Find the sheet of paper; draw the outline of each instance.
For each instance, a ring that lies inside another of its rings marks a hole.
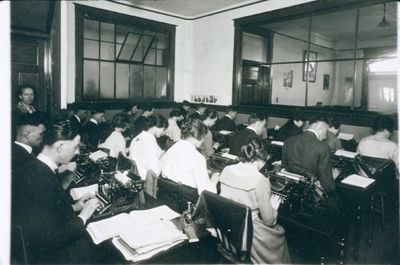
[[[233,155],[228,153],[224,153],[220,156],[233,160],[235,160],[239,158],[235,155]]]
[[[357,154],[358,153],[342,150],[338,150],[334,153],[336,154],[334,155],[341,156],[349,158],[354,159],[354,158]]]
[[[375,179],[368,178],[360,176],[360,175],[353,174],[340,181],[344,184],[346,184],[358,187],[365,188],[375,182]]]
[[[226,130],[222,130],[218,132],[219,134],[224,135],[229,135],[234,133],[234,132]]]
[[[83,187],[75,188],[74,188],[70,190],[70,194],[74,201],[78,200],[84,195],[88,193],[88,194],[95,195],[98,191],[98,184],[94,184],[92,185]]]
[[[102,150],[98,150],[98,151],[91,153],[89,156],[90,159],[95,162],[100,159],[104,158],[108,156],[107,153],[103,152]]]
[[[88,224],[86,229],[93,241],[96,245],[106,240],[110,239],[119,235],[124,231],[129,230],[136,226],[135,222],[130,218],[129,214],[123,213],[112,217],[95,222],[92,222]]]
[[[354,138],[354,134],[352,134],[344,133],[340,132],[337,137],[339,139],[346,140],[350,140]]]
[[[284,144],[284,142],[280,141],[271,141],[271,144],[281,146],[285,145]]]

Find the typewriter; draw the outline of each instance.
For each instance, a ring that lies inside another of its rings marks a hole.
[[[226,153],[219,152],[221,153],[218,153],[211,155],[208,161],[208,169],[215,172],[221,172],[226,166],[238,163],[238,158],[237,156]]]
[[[108,172],[106,173],[102,172],[98,177],[99,190],[96,196],[101,201],[101,206],[96,209],[96,211],[92,217],[93,220],[95,220],[110,216],[133,209],[138,207],[136,200],[138,193],[143,189],[144,181],[140,177],[129,170],[123,172],[121,171]]]
[[[291,211],[304,211],[313,207],[326,199],[326,195],[319,185],[315,178],[306,174],[297,174],[281,169],[283,170],[268,172],[271,185],[271,190],[273,194],[278,195],[282,199],[281,208],[285,208]]]

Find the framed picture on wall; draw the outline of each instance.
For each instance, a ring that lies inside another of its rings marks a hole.
[[[293,70],[291,70],[287,72],[284,72],[283,79],[283,84],[284,88],[291,88],[293,83]]]
[[[317,61],[317,52],[307,51],[305,50],[303,53],[303,81],[307,81],[307,76],[309,82],[314,82],[316,81]]]
[[[323,77],[323,90],[329,90],[330,76],[329,74],[324,74]]]

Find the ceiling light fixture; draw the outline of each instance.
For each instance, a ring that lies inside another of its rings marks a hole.
[[[384,3],[384,10],[383,17],[381,21],[377,26],[379,28],[383,28],[391,26],[389,22],[386,19],[386,3]]]

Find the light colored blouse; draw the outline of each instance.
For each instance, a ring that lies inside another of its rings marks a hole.
[[[398,148],[396,143],[390,140],[385,137],[378,135],[371,135],[366,137],[361,140],[358,146],[357,152],[362,155],[367,156],[380,158],[391,159],[395,162],[397,168],[399,168],[398,153]]]
[[[152,170],[156,175],[159,175],[161,171],[161,167],[160,158],[163,152],[157,143],[155,136],[151,134],[146,131],[142,131],[141,133],[134,138],[131,142],[129,150],[130,150],[129,158],[135,161],[137,165],[139,176],[144,180],[148,171],[148,170]]]
[[[191,142],[184,140],[180,140],[169,148],[162,158],[162,174],[164,177],[191,187],[197,188],[199,195],[203,190],[207,190],[216,193],[216,187],[211,182],[208,175],[206,161],[204,157]]]
[[[99,145],[99,147],[104,147],[110,150],[110,157],[118,157],[119,152],[120,152],[124,155],[126,155],[126,141],[124,137],[121,132],[115,131],[113,131],[110,135],[105,141],[105,142]]]
[[[164,131],[164,135],[166,135],[170,137],[174,142],[176,142],[181,139],[181,130],[177,124],[175,120],[172,119],[168,119],[168,128]]]
[[[205,157],[207,160],[213,153],[214,155],[213,143],[211,130],[209,129],[208,128],[206,135],[204,136],[204,140],[200,148],[200,149],[202,153]]]

